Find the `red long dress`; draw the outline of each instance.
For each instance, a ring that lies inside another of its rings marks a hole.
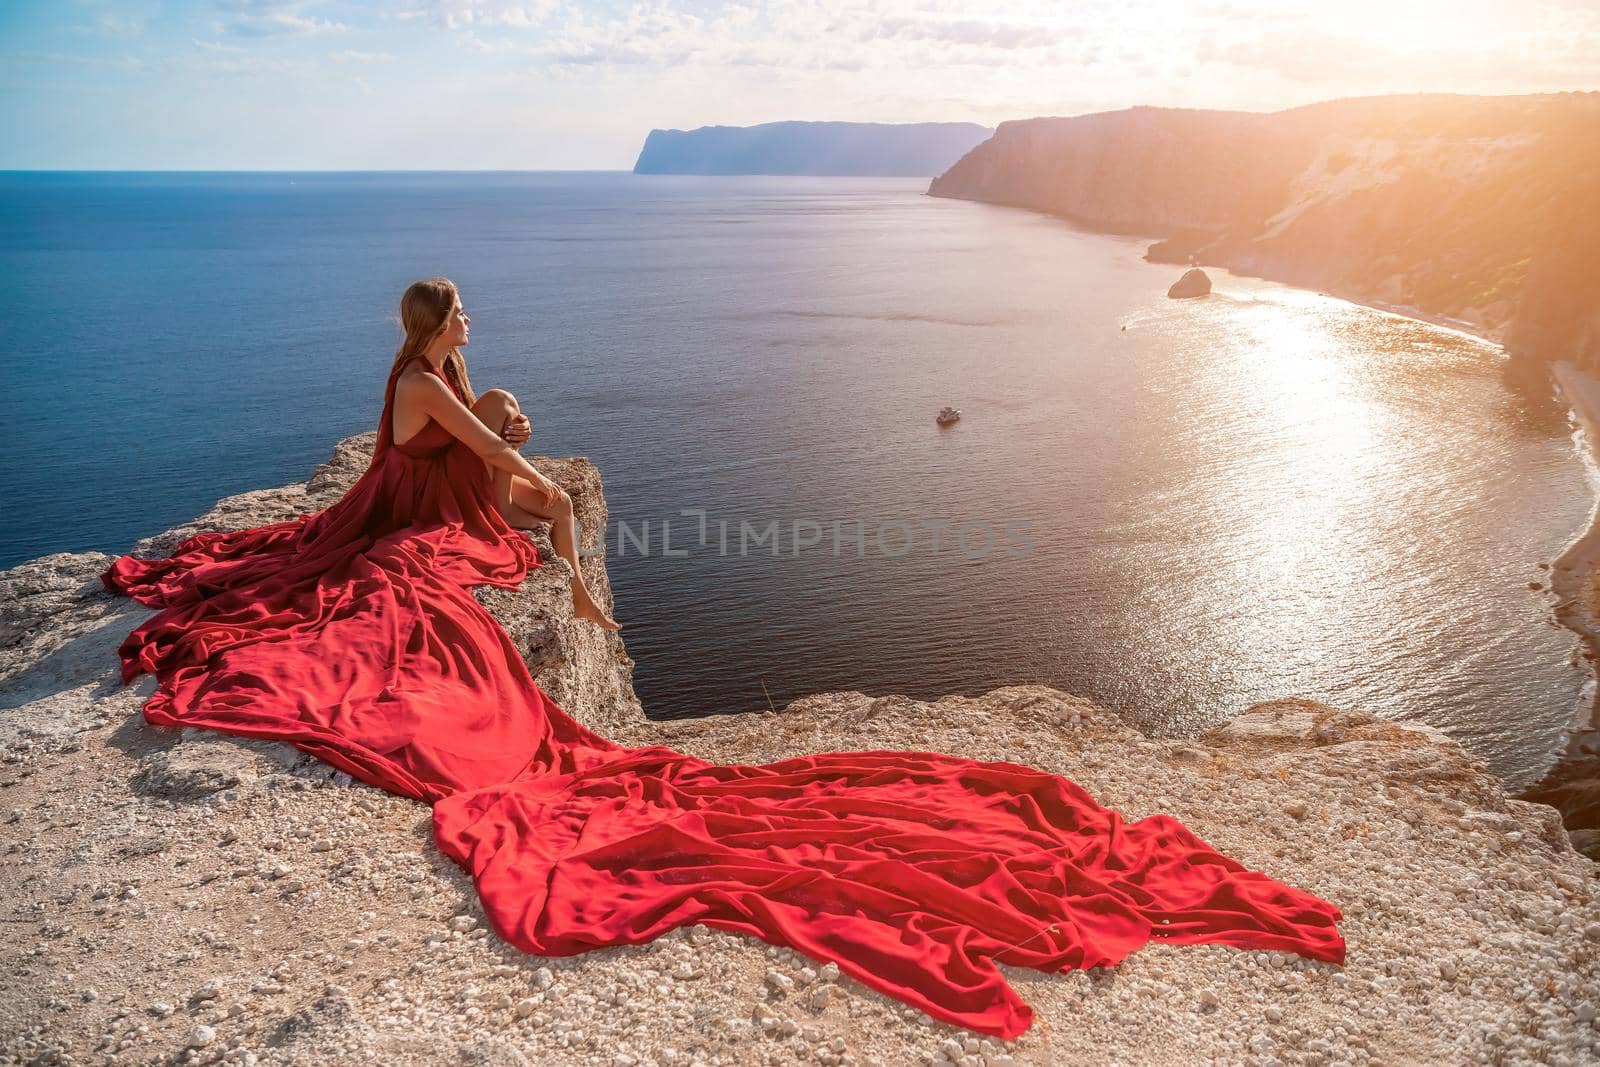
[[[390,376],[372,464],[341,500],[314,514],[242,531],[195,534],[157,561],[122,556],[102,574],[106,587],[160,609],[120,644],[123,682],[152,671],[159,687],[143,707],[148,721],[286,741],[370,784],[432,805],[439,848],[472,874],[493,928],[526,952],[564,957],[601,946],[644,943],[675,927],[699,923],[790,946],[938,1019],[1009,1039],[1026,1031],[1033,1017],[994,962],[1057,971],[1114,964],[1150,939],[1289,951],[1335,964],[1345,961],[1339,907],[1224,857],[1167,814],[1128,823],[1069,780],[1028,767],[913,750],[822,753],[760,765],[716,765],[662,746],[623,748],[579,724],[542,693],[504,631],[469,591],[478,583],[513,588],[540,562],[532,542],[508,526],[493,505],[490,468],[435,421],[404,444],[393,444],[390,418],[398,369]]]

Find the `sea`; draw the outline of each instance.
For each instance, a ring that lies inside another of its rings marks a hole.
[[[584,455],[600,468],[610,512],[604,548],[638,692],[652,718],[749,713],[816,692],[848,690],[930,699],[1028,682],[1053,686],[1112,707],[1153,736],[1193,736],[1257,702],[1294,696],[1433,726],[1458,739],[1515,787],[1534,781],[1553,760],[1586,686],[1576,638],[1553,622],[1546,564],[1587,524],[1598,484],[1549,385],[1515,374],[1494,344],[1313,292],[1215,271],[1209,297],[1167,299],[1180,268],[1143,261],[1143,240],[1091,234],[1031,211],[927,197],[925,180],[636,176],[612,172],[8,173],[0,175],[0,318],[4,331],[1,567],[62,550],[120,552],[236,493],[303,480],[339,438],[374,428],[400,333],[397,302],[410,281],[441,274],[457,282],[473,326],[466,356],[474,389],[510,388],[533,423],[526,455]]]

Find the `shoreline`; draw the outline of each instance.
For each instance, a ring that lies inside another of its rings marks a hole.
[[[1587,528],[1574,539],[1550,565],[1550,588],[1556,599],[1554,613],[1559,622],[1578,635],[1591,667],[1588,700],[1572,730],[1564,756],[1582,755],[1574,750],[1585,732],[1600,729],[1600,610],[1600,530],[1600,500],[1596,500]],[[1600,471],[1600,381],[1564,359],[1551,364],[1551,373],[1564,400],[1581,430],[1586,447],[1586,460],[1595,471]]]
[[[1402,318],[1424,323],[1483,341],[1500,347],[1504,353],[1504,330],[1446,316],[1428,313],[1408,305],[1397,305],[1378,300],[1343,295],[1333,290],[1317,289],[1318,293]]]
[[[1505,328],[1428,312],[1411,305],[1393,304],[1368,295],[1340,291],[1335,288],[1297,283],[1269,273],[1264,273],[1220,260],[1209,260],[1197,255],[1187,264],[1176,259],[1149,258],[1150,249],[1171,237],[1169,233],[1153,230],[1109,230],[1066,213],[1033,206],[950,194],[934,193],[931,186],[923,195],[992,207],[1009,208],[1051,218],[1080,233],[1121,239],[1143,248],[1138,257],[1141,262],[1184,270],[1190,267],[1224,271],[1236,277],[1254,279],[1338,300],[1465,335],[1500,347],[1504,355]]]
[[[1595,829],[1600,803],[1596,783],[1600,783],[1600,380],[1566,359],[1548,363],[1548,377],[1582,433],[1579,458],[1591,468],[1594,499],[1588,521],[1552,561],[1539,564],[1548,576],[1547,590],[1553,598],[1552,616],[1557,624],[1578,636],[1581,660],[1588,665],[1588,677],[1561,743],[1551,752],[1549,764],[1539,778],[1515,795],[1520,799],[1548,805],[1557,809],[1580,851],[1593,856],[1600,847],[1600,830]],[[1196,265],[1317,294],[1449,331],[1497,346],[1505,360],[1518,362],[1504,350],[1504,330],[1373,299],[1344,294],[1334,289],[1302,286],[1267,275],[1238,270],[1224,263],[1200,263]]]
[[[1571,759],[1592,760],[1594,755],[1580,749],[1586,736],[1600,734],[1600,477],[1594,479],[1595,499],[1587,524],[1548,566],[1548,587],[1554,598],[1553,616],[1558,623],[1578,636],[1583,658],[1590,665],[1588,682],[1562,746],[1557,749],[1541,783]],[[1600,476],[1600,380],[1565,359],[1549,363],[1549,374],[1563,403],[1582,432],[1581,459]],[[1505,330],[1430,313],[1408,306],[1343,295],[1329,288],[1310,291],[1402,318],[1420,322],[1503,347]]]
[[[1517,795],[1522,799],[1549,804],[1562,813],[1563,821],[1577,816],[1569,831],[1588,830],[1590,801],[1586,799],[1587,789],[1569,797],[1574,785],[1600,776],[1600,760],[1594,749],[1600,738],[1600,380],[1566,359],[1548,363],[1548,374],[1566,408],[1582,432],[1580,459],[1593,471],[1594,502],[1587,522],[1552,562],[1540,565],[1548,576],[1547,589],[1554,601],[1551,613],[1557,624],[1577,635],[1582,661],[1588,664],[1588,678],[1563,739],[1551,754],[1549,765],[1540,777]],[[1402,305],[1344,295],[1332,289],[1306,290],[1401,318],[1441,328],[1500,347],[1504,359],[1513,359],[1503,348],[1503,331]],[[1299,288],[1266,276],[1246,275]],[[1218,265],[1232,275],[1233,268]]]
[[[1505,358],[1512,358],[1504,350],[1504,327],[1489,327],[1484,324],[1428,312],[1414,306],[1394,304],[1368,296],[1342,292],[1334,288],[1301,285],[1267,274],[1253,273],[1222,262],[1207,263],[1201,260],[1197,266],[1223,270],[1231,275],[1263,281],[1364,307],[1397,317],[1437,327],[1497,346]],[[1146,262],[1168,266],[1164,261],[1146,259]]]

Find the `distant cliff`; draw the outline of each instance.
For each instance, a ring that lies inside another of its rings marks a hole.
[[[745,127],[713,126],[688,131],[652,129],[633,169],[638,174],[879,176],[925,177],[940,173],[991,134],[991,129],[972,123],[891,124],[789,121]]]
[[[1008,122],[933,182],[929,194],[1026,207],[1057,214],[1090,229],[1163,238],[1146,253],[1154,261],[1205,264],[1464,322],[1503,340],[1512,354],[1539,362],[1563,358],[1600,371],[1600,92],[1497,97],[1424,94],[1339,100],[1270,113],[1140,107],[1114,112]]]

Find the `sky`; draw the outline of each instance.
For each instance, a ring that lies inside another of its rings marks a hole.
[[[1394,92],[1516,93],[1600,89],[1600,0],[1146,0],[956,3],[939,0],[588,3],[531,0],[0,0],[0,169],[271,170],[422,169],[630,169],[649,129],[801,120],[997,122],[1149,105],[1273,110],[1326,99]]]

